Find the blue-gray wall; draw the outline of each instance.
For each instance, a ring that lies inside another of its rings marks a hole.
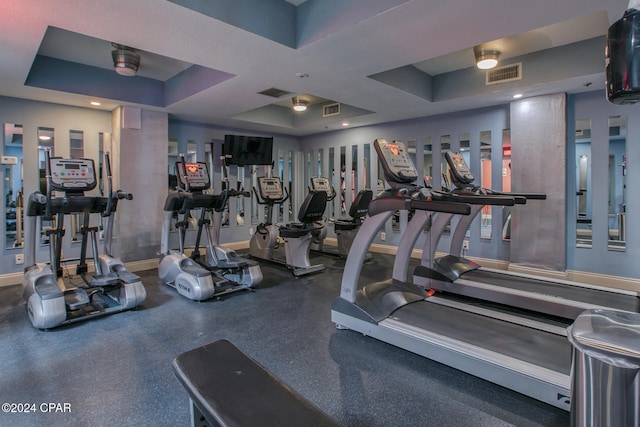
[[[567,96],[567,113],[566,169],[556,171],[566,178],[566,229],[565,244],[567,269],[634,278],[640,277],[640,271],[635,264],[640,255],[640,222],[636,220],[640,202],[635,196],[640,178],[639,163],[640,115],[636,106],[615,106],[607,102],[602,91]],[[285,175],[289,174],[288,157],[292,155],[293,188],[296,196],[295,211],[307,189],[308,177],[318,175],[317,160],[320,155],[321,174],[329,174],[329,154],[332,147],[334,170],[340,166],[340,148],[345,146],[345,160],[347,168],[354,163],[358,165],[354,192],[363,186],[366,171],[360,165],[368,165],[368,186],[376,189],[377,159],[371,143],[377,138],[406,141],[415,140],[415,159],[419,171],[424,169],[424,141],[430,137],[433,159],[441,159],[440,138],[444,135],[451,136],[451,149],[458,150],[460,135],[468,133],[470,144],[470,165],[475,176],[480,176],[480,136],[482,132],[490,131],[490,152],[493,161],[502,157],[502,130],[510,128],[510,104],[495,107],[343,130],[300,138],[283,135],[272,135],[244,130],[169,120],[167,124],[169,138],[179,142],[180,150],[185,150],[187,140],[196,142],[198,160],[206,160],[205,146],[212,141],[217,155],[226,133],[274,137],[274,161],[280,152],[284,157]],[[0,121],[24,125],[25,195],[37,189],[37,126],[54,127],[56,134],[56,153],[68,153],[68,130],[84,131],[86,156],[97,158],[97,141],[99,132],[112,133],[112,114],[108,112],[4,97],[0,97]],[[624,251],[611,250],[607,242],[609,218],[608,195],[608,118],[617,114],[627,117],[626,142],[627,201],[626,247]],[[576,168],[575,119],[591,118],[591,210],[593,221],[593,243],[591,248],[576,248]],[[502,210],[492,209],[491,239],[480,238],[480,220],[471,226],[469,255],[500,260],[509,260],[510,243],[502,239]],[[222,232],[222,243],[246,241],[255,225],[246,220],[243,225],[232,224]],[[21,249],[5,249],[4,240],[0,240],[0,274],[22,271],[22,267],[14,264],[14,255]],[[393,245],[398,242],[401,233],[389,224],[385,227],[386,238],[383,243],[378,236],[377,243]],[[502,162],[492,161],[491,180],[498,187],[502,177]],[[64,256],[74,256],[78,244],[67,243]],[[434,188],[441,185],[438,165],[433,165]],[[351,192],[351,173],[345,173],[345,192]],[[230,182],[236,183],[238,169],[231,167]],[[39,262],[46,260],[46,247],[38,251]],[[401,214],[400,231],[407,223],[407,214]],[[448,249],[448,238],[444,238],[438,250]],[[339,201],[335,201],[334,214],[340,215]],[[285,208],[283,222],[292,220]],[[351,159],[355,145],[357,159]],[[122,159],[121,167],[126,168],[126,159]],[[257,174],[269,173],[264,167]],[[214,180],[221,178],[218,170]],[[231,216],[236,213],[232,203]],[[167,197],[165,192],[157,197]]]

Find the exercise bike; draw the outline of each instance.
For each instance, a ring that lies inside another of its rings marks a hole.
[[[127,271],[121,260],[112,256],[111,247],[114,217],[120,199],[132,199],[132,195],[119,191],[113,193],[109,154],[105,152],[105,162],[108,190],[108,197],[86,196],[85,192],[90,191],[97,186],[94,162],[90,159],[64,159],[60,157],[51,157],[47,150],[45,157],[46,195],[36,191],[28,197],[25,226],[31,238],[25,241],[26,266],[23,279],[23,296],[26,301],[29,317],[35,328],[48,329],[74,322],[133,308],[141,304],[146,299],[146,291],[138,276]],[[62,241],[65,234],[64,219],[66,214],[80,214],[82,218],[80,259],[62,259]],[[56,226],[45,231],[49,241],[50,262],[46,263],[36,263],[36,251],[40,235],[37,218],[41,221],[53,221]],[[98,253],[97,235],[98,227],[89,225],[91,213],[97,213],[108,219],[103,254]],[[86,255],[89,239],[91,243],[95,274],[89,275]],[[75,278],[64,273],[63,263],[79,261],[76,267]],[[65,193],[62,197],[53,197],[54,190]]]
[[[283,203],[289,198],[289,194],[283,188],[280,178],[276,177],[258,177],[258,189],[253,188],[258,204],[267,206],[267,217],[264,223],[258,225],[250,241],[250,256],[282,265],[292,270],[293,275],[297,277],[324,271],[324,264],[311,265],[309,258],[310,247],[315,236],[319,234],[324,226],[316,222],[322,218],[326,207],[327,199],[327,192],[311,192],[307,195],[300,208],[298,215],[298,222],[293,222],[286,225],[277,226],[273,224],[273,207]],[[284,239],[286,260],[277,259],[274,255],[274,251],[278,246],[278,237]]]
[[[218,195],[204,194],[210,187],[209,171],[205,162],[186,163],[182,155],[181,161],[176,163],[179,188],[177,192],[170,193],[164,206],[165,214],[163,223],[161,247],[161,259],[158,269],[159,276],[163,283],[175,288],[180,294],[190,299],[200,301],[242,290],[249,290],[262,281],[263,277],[259,266],[255,261],[240,257],[236,252],[219,244],[220,229],[222,222],[222,215],[230,197],[250,195],[248,193],[225,189]],[[197,224],[197,233],[195,245],[189,257],[186,253],[185,244],[189,213],[194,210],[199,210],[200,214]],[[172,220],[177,214],[178,218],[176,225],[178,230],[179,250],[169,250],[169,238]],[[200,254],[200,246],[203,236],[206,240],[205,255]],[[213,230],[207,215],[213,211]],[[223,162],[226,182],[226,167]]]
[[[368,211],[368,207],[373,197],[373,192],[369,189],[364,189],[359,191],[353,201],[349,210],[349,218],[329,219],[334,225],[337,243],[337,251],[330,250],[324,246],[324,240],[327,235],[326,227],[324,227],[321,233],[314,237],[314,240],[311,246],[312,251],[321,253],[327,255],[343,258],[347,257],[355,236],[363,220],[366,216]],[[337,194],[327,178],[321,177],[312,177],[311,182],[310,191],[323,191],[327,193],[327,201],[330,202],[335,198]],[[372,253],[368,252],[365,257],[365,262],[373,259]]]

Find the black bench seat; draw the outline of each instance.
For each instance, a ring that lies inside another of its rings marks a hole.
[[[183,353],[173,359],[173,366],[176,376],[188,392],[191,401],[192,425],[197,426],[322,426],[338,426],[335,422],[299,394],[244,353],[229,341],[223,339]]]

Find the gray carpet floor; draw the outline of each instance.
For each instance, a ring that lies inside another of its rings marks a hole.
[[[188,395],[173,374],[172,359],[180,353],[222,338],[228,339],[343,426],[565,426],[569,424],[568,413],[472,376],[352,331],[336,329],[330,318],[330,303],[338,295],[344,261],[315,254],[311,262],[323,262],[327,267],[326,272],[296,279],[285,268],[261,262],[264,280],[254,292],[238,292],[219,300],[195,302],[178,295],[175,290],[159,283],[156,269],[139,273],[147,290],[147,300],[137,309],[45,331],[34,329],[28,319],[20,285],[0,288],[0,344],[3,372],[0,378],[0,402],[26,404],[36,412],[0,414],[0,426],[188,426],[190,422]],[[393,257],[375,253],[375,262],[366,265],[362,274],[380,279],[390,276]]]

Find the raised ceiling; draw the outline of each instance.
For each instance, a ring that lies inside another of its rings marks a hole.
[[[608,26],[622,15],[627,5],[624,0],[590,0],[486,1],[454,0],[438,2],[411,0],[222,0],[214,2],[139,0],[113,0],[108,2],[12,0],[3,1],[3,30],[0,34],[0,95],[87,107],[90,99],[98,98],[106,111],[125,104],[166,112],[173,118],[270,133],[305,135],[339,129],[345,120],[355,127],[507,103],[516,91],[528,96],[557,92],[575,93],[590,90],[604,90],[604,35]],[[501,64],[522,63],[522,80],[486,86],[483,72],[473,68],[473,46],[490,46],[502,51]],[[113,72],[110,53],[112,42],[137,48],[142,56],[139,74],[134,77],[122,77]],[[290,107],[291,96],[305,96],[314,102],[305,113],[293,113]],[[340,116],[322,117],[323,104],[341,103]],[[259,93],[270,88],[281,89],[287,94],[276,98]]]

